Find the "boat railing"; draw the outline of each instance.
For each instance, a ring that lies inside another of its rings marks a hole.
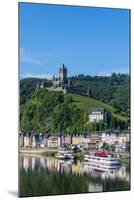
[[[105,157],[97,156],[86,154],[85,153],[85,157],[88,158],[92,159],[93,160],[102,160],[113,161],[117,161],[117,159],[109,157]]]

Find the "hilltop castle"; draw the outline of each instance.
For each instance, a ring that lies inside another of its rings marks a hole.
[[[62,87],[62,89],[69,87],[70,87],[70,80],[71,79],[67,78],[67,69],[63,63],[62,67],[59,68],[59,76],[57,79],[54,75],[52,80],[53,86],[54,88],[61,87]]]
[[[59,91],[63,91],[65,94],[67,91],[71,86],[71,82],[69,78],[67,76],[67,66],[66,68],[64,64],[62,64],[62,65],[59,69],[59,76],[57,77],[53,76],[53,79],[49,81],[48,80],[42,81],[39,83],[38,82],[37,89],[40,88],[45,88],[45,84],[48,83],[49,83],[50,86],[51,84],[51,88],[48,89]]]

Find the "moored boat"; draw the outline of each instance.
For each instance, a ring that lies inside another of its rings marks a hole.
[[[59,150],[55,157],[58,159],[64,160],[69,159],[74,159],[74,156],[72,151],[66,150]]]
[[[105,152],[97,152],[93,154],[91,153],[86,153],[84,156],[84,163],[87,164],[88,164],[95,168],[110,169],[116,168],[116,167],[121,165],[121,161],[119,159],[115,158],[113,158],[111,153]]]

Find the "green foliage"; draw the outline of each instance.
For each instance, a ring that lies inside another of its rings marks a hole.
[[[88,96],[95,99],[103,102],[113,106],[116,110],[119,113],[124,116],[129,116],[129,87],[130,79],[129,75],[125,74],[116,74],[114,73],[110,76],[94,76],[92,77],[88,75],[87,76],[81,75],[71,77],[71,81],[73,86],[73,93]]]
[[[91,98],[78,95],[70,94],[64,94],[61,92],[48,91],[47,89],[41,89],[34,92],[26,103],[21,105],[20,114],[20,128],[26,130],[30,130],[55,133],[58,132],[65,134],[70,134],[74,132],[79,132],[79,133],[96,131],[103,130],[109,127],[112,128],[118,128],[120,125],[120,128],[126,128],[128,124],[125,120],[126,118],[121,116],[118,114],[112,114],[114,110],[112,107]],[[88,116],[88,112],[91,107],[104,107],[107,111],[111,113],[109,116],[107,125],[102,122],[98,123],[89,123]]]
[[[110,77],[100,76],[93,76],[95,77],[80,75],[71,78],[72,88],[69,94],[64,94],[60,92],[49,91],[45,89],[36,90],[37,83],[41,82],[41,79],[32,78],[24,79],[20,81],[20,128],[38,131],[55,132],[59,132],[71,134],[73,132],[86,132],[102,130],[108,128],[118,128],[122,129],[126,128],[130,125],[129,114],[130,116],[129,99],[129,75],[117,74],[113,73]],[[105,109],[108,113],[108,119],[107,124],[100,122],[99,124],[95,123],[88,123],[88,111],[92,108],[100,108],[100,107]],[[48,88],[50,83],[46,82]]]
[[[50,86],[50,84],[49,82],[48,84],[46,79],[32,78],[28,78],[20,80],[20,105],[24,104],[31,96],[34,91],[35,91],[38,84],[38,83],[43,81],[45,82],[46,80],[45,86],[46,84],[46,87]]]
[[[105,141],[102,146],[103,151],[106,150],[108,150],[109,146]]]
[[[30,78],[26,79],[22,79],[20,82],[20,104],[24,104],[27,100],[28,99],[31,97],[32,91],[33,93],[35,89],[37,84],[40,79],[34,78]]]
[[[118,113],[116,109],[110,105],[103,103],[90,97],[88,97],[80,95],[72,94],[67,94],[70,95],[73,99],[73,101],[76,106],[83,110],[87,112],[88,110],[89,112],[90,108],[100,108],[100,107],[105,109],[109,114],[110,116],[107,117],[110,118],[109,120],[108,118],[109,122],[111,118],[115,119],[115,120],[117,119],[121,121],[125,121],[125,123],[128,119],[128,117],[127,116],[123,116],[119,113]]]
[[[81,152],[76,152],[78,153],[74,153],[75,160],[76,159],[78,159],[82,161],[83,159],[84,161],[84,154]]]
[[[32,96],[25,104],[21,106],[20,124],[22,129],[45,131],[50,132],[48,131],[55,132],[71,133],[74,131],[83,131],[85,120],[86,120],[84,111],[76,107],[72,102],[72,97],[66,96],[62,93],[58,92],[51,92],[47,90],[41,89],[36,91],[35,91]]]

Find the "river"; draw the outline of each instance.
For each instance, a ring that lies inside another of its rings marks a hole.
[[[53,157],[47,157],[36,155],[20,154],[19,161],[19,183],[20,197],[33,196],[43,196],[47,195],[66,194],[80,193],[101,192],[115,191],[130,190],[130,177],[129,170],[128,166],[124,165],[116,169],[109,171],[102,171],[96,170],[86,165],[82,162],[78,161],[74,162],[68,161],[62,161],[58,160]]]

